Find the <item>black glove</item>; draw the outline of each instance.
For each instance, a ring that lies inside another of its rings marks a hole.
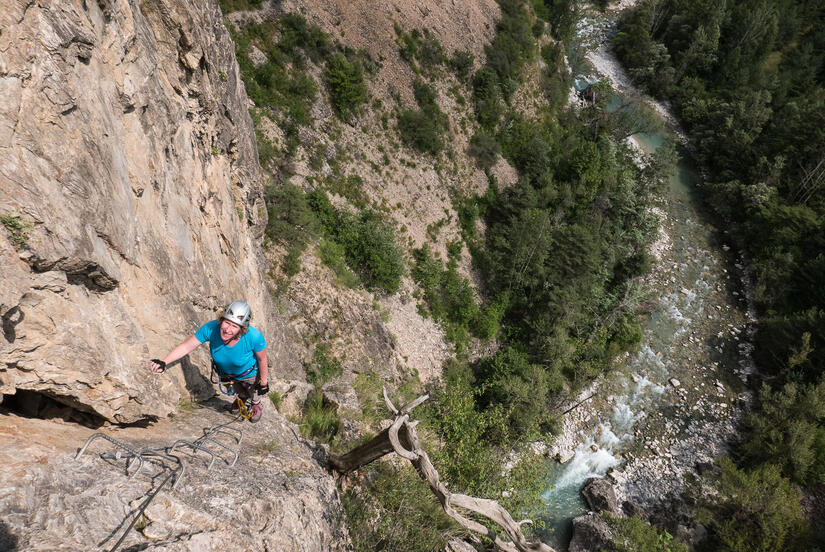
[[[166,369],[167,365],[166,364],[163,360],[157,359],[151,359],[151,362],[160,365],[160,373],[163,373]]]
[[[269,392],[269,388],[268,383],[266,384],[258,384],[257,387],[257,394],[260,395],[267,395]]]

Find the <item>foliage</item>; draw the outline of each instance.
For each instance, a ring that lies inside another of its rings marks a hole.
[[[469,153],[476,161],[480,168],[486,170],[490,169],[496,163],[501,148],[494,136],[483,130],[480,130],[474,134],[470,140]]]
[[[401,57],[409,62],[415,72],[421,72],[421,69],[432,74],[438,67],[448,62],[441,45],[428,29],[421,31],[414,29],[409,33],[404,32],[401,27],[396,24],[395,29]]]
[[[394,233],[391,227],[384,223],[376,212],[367,209],[356,215],[344,210],[333,207],[323,190],[316,190],[309,195],[310,205],[315,213],[327,238],[335,241],[343,249],[346,260],[351,269],[358,274],[367,287],[380,288],[390,294],[395,293],[400,285],[401,277],[404,273],[404,263],[402,251],[395,242]]]
[[[414,95],[419,107],[419,110],[403,110],[399,113],[397,122],[399,133],[403,142],[421,153],[437,154],[444,148],[443,135],[449,128],[448,118],[440,109],[435,101],[436,95],[435,91],[423,81],[417,80],[414,84]]]
[[[475,57],[471,52],[464,50],[456,50],[448,61],[449,65],[453,70],[460,81],[465,82],[469,79],[470,73],[473,67]]]
[[[271,391],[268,395],[268,397],[278,412],[279,411],[283,402],[283,398],[278,391]]]
[[[333,106],[337,114],[344,120],[348,120],[367,99],[367,92],[364,80],[364,71],[363,67],[358,59],[349,60],[343,53],[337,53],[328,60],[324,74],[326,83],[329,90]]]
[[[260,9],[263,0],[219,0],[220,9],[224,14],[236,11],[255,9]]]
[[[288,252],[284,267],[285,271],[290,275],[297,274],[300,270],[300,256],[311,238],[318,230],[319,225],[315,216],[310,207],[302,190],[294,184],[287,183],[280,186],[271,183],[267,188],[266,201],[268,212],[268,219],[265,233],[269,239],[286,247]]]
[[[556,422],[555,414],[548,404],[548,398],[562,389],[564,378],[556,367],[547,367],[531,362],[528,355],[516,345],[501,348],[494,356],[480,360],[474,368],[476,383],[481,390],[479,398],[479,402],[482,407],[498,409],[506,415],[509,433],[519,438],[535,439],[549,432]]]
[[[426,552],[443,549],[449,537],[462,533],[463,529],[447,516],[425,482],[421,480],[410,466],[395,467],[387,462],[377,462],[371,466],[370,474],[366,481],[366,493],[350,489],[341,497],[354,550],[358,552],[388,551],[409,552]]]
[[[731,223],[732,236],[748,253],[755,273],[755,298],[762,317],[762,331],[758,332],[756,356],[761,366],[783,379],[791,376],[786,362],[803,333],[810,333],[812,354],[792,370],[809,383],[818,377],[825,355],[825,334],[819,313],[825,310],[825,298],[815,274],[819,274],[825,259],[825,240],[821,239],[825,197],[821,170],[825,140],[825,49],[825,12],[806,0],[754,1],[738,0],[725,3],[686,3],[675,0],[646,1],[624,14],[614,47],[637,81],[654,93],[673,102],[698,148],[699,159],[710,171],[706,191],[711,207]]]
[[[442,447],[429,454],[442,479],[448,482],[451,490],[494,499],[511,512],[519,512],[525,517],[533,516],[535,520],[543,506],[539,495],[544,488],[547,467],[541,457],[532,453],[528,447],[522,447],[517,439],[510,434],[506,416],[501,407],[479,408],[476,399],[478,392],[470,367],[462,361],[450,361],[445,366],[443,383],[430,388],[430,400],[424,404],[422,417],[428,430],[434,431]],[[511,470],[503,472],[501,468],[509,451],[517,460]]]
[[[283,269],[291,276],[300,271],[300,256],[311,239],[318,239],[321,258],[336,274],[340,283],[348,287],[356,287],[361,280],[369,288],[379,288],[391,294],[397,292],[404,269],[403,253],[395,241],[394,232],[375,211],[365,210],[358,215],[333,207],[324,191],[319,189],[307,194],[293,184],[287,183],[280,186],[274,184],[269,186],[266,197],[269,215],[266,233],[268,238],[285,246],[288,252]]]
[[[347,263],[347,257],[345,247],[331,239],[327,239],[322,237],[319,241],[319,247],[320,257],[323,263],[335,272],[337,283],[349,288],[356,288],[360,283],[360,279],[349,267]]]
[[[608,524],[615,532],[611,539],[612,549],[616,552],[688,552],[688,547],[674,540],[672,535],[665,531],[660,530],[637,517],[622,518],[604,515]]]
[[[14,247],[19,250],[27,247],[29,235],[33,228],[32,224],[23,220],[20,216],[14,215],[7,213],[2,213],[0,216],[0,222],[8,233],[9,240]]]
[[[299,428],[302,434],[306,436],[310,436],[322,442],[329,443],[340,432],[342,425],[335,406],[326,402],[322,392],[316,389],[309,394],[302,410],[302,417],[299,424]]]
[[[315,58],[328,51],[329,45],[325,36],[317,27],[308,25],[300,16],[288,15],[277,20],[251,24],[242,32],[231,29],[239,65],[248,95],[267,116],[274,117],[281,113],[283,118],[281,124],[288,128],[297,125],[310,124],[310,110],[317,92],[314,80],[302,70],[305,65],[305,57]],[[266,55],[266,61],[256,66],[249,56],[253,44]],[[279,41],[273,41],[278,35]]]
[[[723,457],[719,462],[721,472],[713,478],[719,495],[703,506],[699,513],[699,520],[707,524],[717,549],[734,552],[744,552],[784,550],[800,550],[808,530],[807,523],[803,518],[799,502],[799,494],[781,474],[777,466],[765,464],[751,471],[739,470],[728,457]]]
[[[764,383],[759,395],[758,408],[747,415],[745,422],[747,436],[741,448],[748,462],[755,465],[768,462],[779,466],[785,475],[800,483],[815,484],[825,484],[825,378],[817,384],[800,384],[789,382],[776,391]]]
[[[353,388],[356,394],[360,408],[360,413],[368,423],[377,425],[379,422],[387,417],[387,410],[383,400],[381,397],[383,381],[379,372],[373,369],[368,369],[357,374],[353,383]]]
[[[333,355],[329,343],[319,343],[314,350],[312,363],[306,369],[306,375],[307,381],[319,388],[332,379],[339,376],[343,373],[343,366],[340,360]]]

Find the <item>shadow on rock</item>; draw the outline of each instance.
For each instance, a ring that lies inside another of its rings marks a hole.
[[[11,552],[15,552],[19,550],[18,545],[18,537],[10,532],[7,524],[0,519],[0,550]]]
[[[187,390],[192,397],[202,400],[213,396],[214,392],[213,385],[187,357],[185,357],[179,361]]]

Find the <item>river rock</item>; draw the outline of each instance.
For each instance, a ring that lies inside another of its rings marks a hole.
[[[598,551],[604,549],[609,549],[612,539],[613,533],[609,526],[601,516],[596,514],[587,514],[573,519],[573,536],[568,548],[568,552],[587,552]]]
[[[621,515],[621,511],[619,505],[615,492],[612,486],[606,479],[600,478],[590,478],[586,481],[582,490],[582,494],[591,510],[598,512],[606,511],[614,515]]]

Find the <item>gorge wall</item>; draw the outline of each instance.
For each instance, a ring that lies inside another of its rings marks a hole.
[[[285,324],[271,302],[260,245],[267,218],[253,128],[231,41],[216,2],[193,0],[78,0],[46,1],[14,0],[0,4],[0,221],[0,398],[0,550],[85,550],[112,547],[171,465],[157,456],[137,477],[125,477],[122,459],[106,462],[97,453],[116,450],[111,443],[98,439],[78,461],[74,454],[95,430],[73,422],[83,422],[134,448],[168,446],[177,439],[196,440],[205,428],[228,421],[221,401],[213,400],[191,409],[192,400],[213,396],[206,349],[158,377],[148,370],[148,359],[161,356],[236,298],[246,298],[254,310],[253,324],[267,336],[271,373],[283,381],[304,377]],[[228,542],[239,548],[306,551],[343,549],[347,540],[335,483],[315,458],[317,451],[270,404],[260,425],[245,424],[243,442],[228,439],[240,454],[235,464],[229,451],[218,447],[213,465],[186,451],[176,452],[187,468],[175,492],[162,491],[126,536],[122,549],[221,550]]]
[[[144,0],[34,2],[14,0],[0,6],[0,215],[22,229],[17,233],[0,231],[3,274],[0,284],[0,393],[8,397],[22,391],[29,409],[36,410],[39,395],[112,422],[125,423],[168,415],[182,398],[210,393],[205,350],[165,378],[153,378],[146,367],[149,358],[160,357],[233,299],[246,298],[253,307],[254,325],[263,331],[269,343],[270,365],[283,377],[300,370],[265,286],[259,244],[266,222],[263,187],[246,96],[234,56],[234,50],[216,2]]]

